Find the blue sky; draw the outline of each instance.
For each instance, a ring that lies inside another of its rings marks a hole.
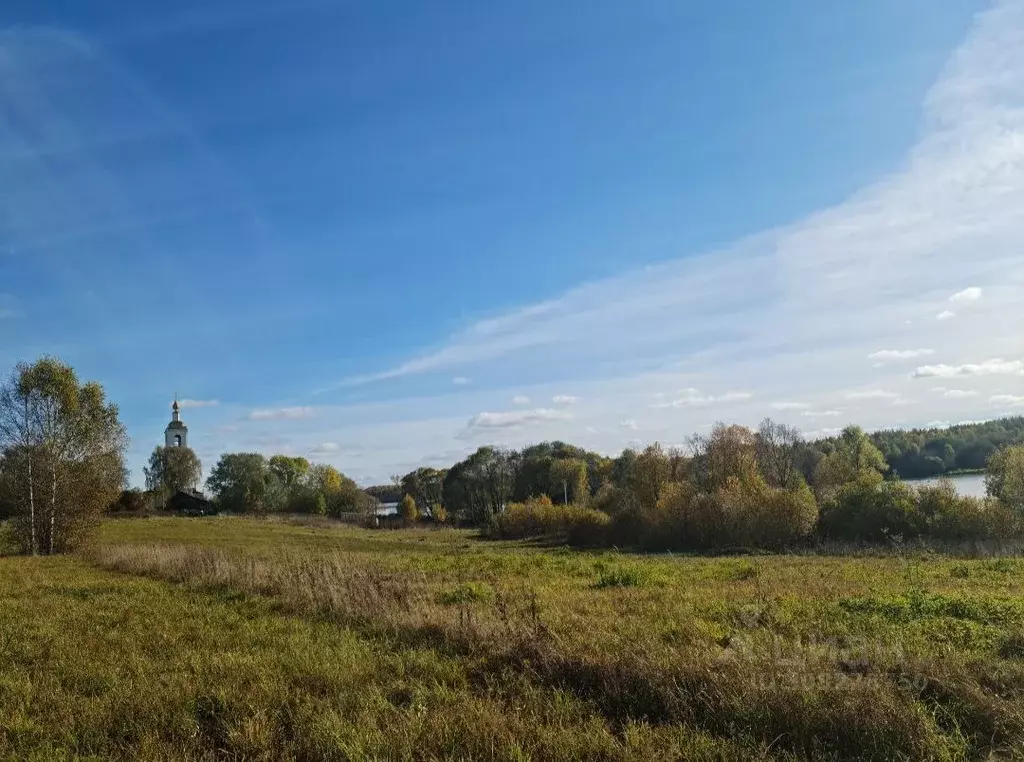
[[[912,0],[733,2],[396,3],[386,2],[109,3],[45,8],[15,0],[0,10],[0,365],[53,352],[105,384],[130,429],[134,475],[161,435],[175,390],[184,398],[192,442],[208,468],[223,450],[289,451],[332,463],[366,483],[423,463],[447,464],[484,442],[514,445],[556,437],[608,452],[655,439],[674,445],[717,419],[753,423],[768,413],[817,436],[853,420],[874,427],[979,419],[1021,410],[1024,392],[1021,297],[1024,280],[1024,1]]]

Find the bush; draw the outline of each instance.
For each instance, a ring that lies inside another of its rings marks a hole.
[[[581,546],[591,546],[603,544],[606,539],[606,531],[610,521],[608,515],[593,509],[576,506],[554,506],[546,496],[539,499],[531,499],[524,503],[514,503],[508,506],[504,512],[496,517],[492,527],[494,535],[505,539],[546,538]]]
[[[144,511],[147,507],[145,494],[139,488],[130,488],[132,489],[123,490],[116,501],[106,508],[108,513],[136,513]]]
[[[400,512],[403,520],[407,522],[414,522],[418,520],[419,516],[419,510],[413,497],[408,494],[404,496],[400,506]]]
[[[899,480],[883,481],[879,476],[862,473],[857,479],[841,486],[825,501],[821,516],[821,531],[824,536],[835,540],[854,541],[883,542],[891,538],[909,539],[921,535],[926,523],[919,510],[916,492]]]
[[[1011,536],[1018,531],[1013,513],[999,501],[959,495],[952,481],[944,479],[937,484],[917,488],[918,510],[926,523],[926,530],[929,536],[948,541],[988,540]]]
[[[649,549],[707,549],[734,546],[780,548],[801,541],[813,532],[817,517],[817,504],[809,488],[802,484],[796,489],[770,488],[760,476],[753,474],[741,479],[734,476],[727,477],[722,487],[711,493],[698,491],[688,482],[671,482],[663,486],[655,508],[645,511],[634,508],[618,514],[613,518],[612,537],[620,544],[636,544]]]

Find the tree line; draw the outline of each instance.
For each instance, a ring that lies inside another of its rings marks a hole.
[[[562,442],[542,443],[518,450],[484,446],[448,469],[421,468],[394,479],[392,495],[403,495],[403,515],[437,520],[439,514],[510,538],[551,533],[585,544],[608,544],[680,549],[743,546],[782,547],[813,539],[864,542],[879,542],[928,536],[949,541],[1006,537],[1019,532],[1024,511],[1024,448],[1014,445],[1024,440],[1024,418],[1011,418],[947,431],[938,429],[872,434],[852,425],[828,440],[805,441],[796,429],[766,419],[757,429],[719,424],[707,435],[692,437],[686,449],[665,449],[656,443],[642,450],[627,449],[614,459]],[[986,452],[991,499],[981,500],[958,495],[950,483],[916,489],[904,482],[885,454],[930,452],[960,447],[963,452]]]
[[[304,457],[278,454],[267,457],[259,452],[223,453],[205,483],[217,511],[242,514],[299,513],[337,517],[347,513],[370,513],[378,501],[365,492],[350,478],[331,465],[312,463]],[[164,507],[171,496],[180,491],[196,490],[200,484],[202,465],[194,451],[184,446],[157,446],[144,469],[146,491],[126,490],[110,508],[110,512],[133,512],[147,508]]]

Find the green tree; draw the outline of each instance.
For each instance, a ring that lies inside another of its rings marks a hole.
[[[1003,448],[992,455],[988,462],[985,480],[987,493],[1017,513],[1024,514],[1024,446],[1017,445]]]
[[[147,465],[143,468],[147,490],[160,492],[165,500],[179,490],[195,489],[200,482],[202,471],[201,462],[192,449],[184,446],[167,447],[157,446],[153,451]]]
[[[588,476],[588,469],[586,461],[580,458],[566,458],[551,460],[548,493],[566,503],[570,502],[584,506],[590,499],[590,484]]]
[[[820,495],[826,495],[845,484],[860,480],[879,480],[889,468],[882,453],[859,426],[849,426],[842,431],[833,451],[825,456],[818,464],[815,474],[815,485]]]
[[[20,544],[26,553],[67,551],[83,540],[101,512],[118,497],[125,480],[124,456],[128,440],[115,405],[107,401],[102,386],[94,382],[80,383],[72,367],[46,356],[33,364],[19,364],[0,388],[0,447],[5,459],[3,490],[14,511],[13,529]]]
[[[278,454],[270,457],[268,463],[269,470],[282,484],[289,488],[302,483],[311,468],[308,460],[302,457],[292,457]]]
[[[241,513],[260,513],[266,509],[264,500],[270,473],[267,462],[263,455],[258,453],[225,453],[213,468],[206,484],[223,511]]]

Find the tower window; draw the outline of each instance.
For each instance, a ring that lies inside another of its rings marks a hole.
[[[174,440],[174,446],[181,446],[182,442],[182,438],[180,434],[179,435],[175,435]]]

